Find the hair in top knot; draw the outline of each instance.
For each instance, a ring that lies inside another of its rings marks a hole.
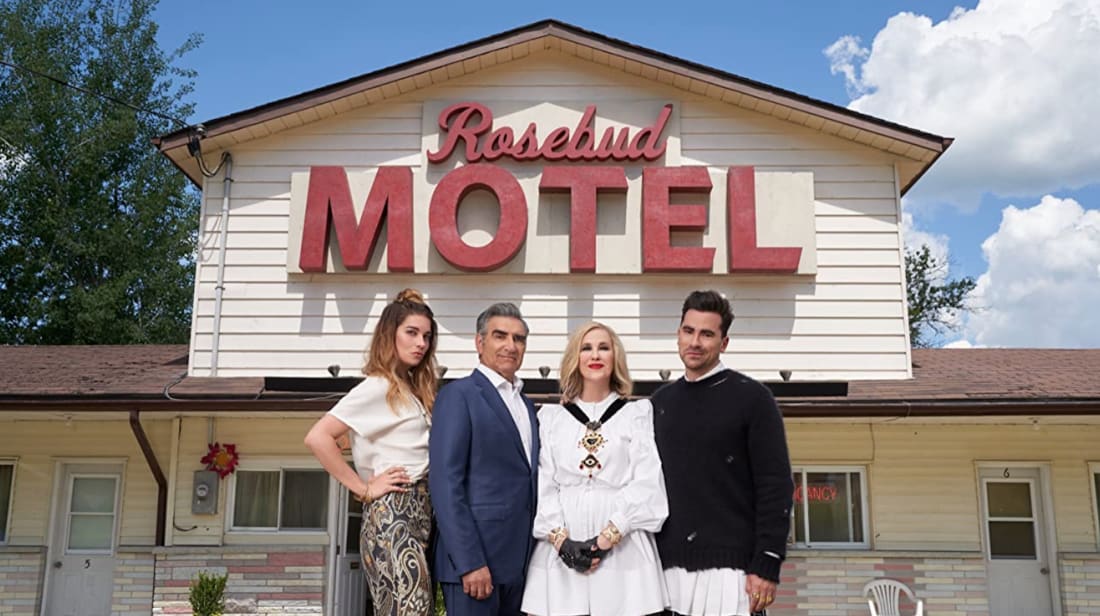
[[[411,397],[417,398],[429,412],[434,401],[437,379],[435,354],[437,346],[438,326],[434,318],[434,314],[418,290],[407,288],[397,294],[393,301],[385,306],[376,324],[370,345],[365,354],[364,375],[384,377],[389,383],[386,399],[393,411],[403,403],[409,402]],[[430,325],[429,347],[419,364],[410,368],[401,364],[396,347],[397,331],[410,316],[421,316],[426,318]]]
[[[397,302],[408,302],[420,304],[426,304],[425,300],[422,294],[417,289],[411,288],[407,288],[398,293],[394,301]]]

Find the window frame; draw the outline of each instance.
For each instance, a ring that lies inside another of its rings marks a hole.
[[[68,476],[68,483],[66,487],[67,499],[65,506],[65,514],[63,542],[61,547],[63,555],[114,555],[116,551],[120,537],[122,511],[123,479],[122,473],[81,472],[70,472]],[[112,519],[111,544],[106,548],[70,548],[73,515],[105,515],[97,512],[72,512],[75,482],[79,479],[114,479],[113,509],[111,513]]]
[[[805,511],[802,531],[807,540],[795,542],[796,532],[795,526],[796,520],[795,509],[798,505],[792,502],[790,518],[791,520],[789,542],[793,548],[812,550],[847,549],[856,550],[870,548],[870,533],[868,475],[868,467],[855,465],[821,465],[808,464],[804,465],[792,465],[792,479],[800,473]],[[806,475],[811,473],[837,473],[856,474],[859,478],[861,526],[863,541],[859,542],[851,541],[842,542],[828,541],[812,541],[809,530],[809,514]]]
[[[12,466],[11,480],[8,497],[8,510],[4,519],[0,521],[0,527],[3,531],[3,535],[0,539],[0,546],[6,546],[10,544],[11,532],[11,526],[13,517],[14,505],[14,500],[18,462],[18,458],[0,458],[0,466]]]
[[[1097,488],[1097,482],[1100,481],[1100,462],[1088,462],[1088,474],[1089,490],[1092,497],[1091,504],[1093,515],[1094,529],[1096,533],[1098,549],[1100,546],[1100,493]]]
[[[321,465],[314,458],[296,457],[282,459],[251,459],[248,464],[241,463],[234,472],[227,488],[227,502],[225,524],[225,533],[235,535],[282,535],[319,536],[328,534],[331,514],[332,479]],[[239,471],[252,472],[279,472],[279,492],[277,496],[277,524],[281,523],[282,515],[282,500],[286,471],[317,471],[323,474],[327,492],[323,501],[325,505],[324,526],[316,528],[244,527],[235,525],[237,475]]]

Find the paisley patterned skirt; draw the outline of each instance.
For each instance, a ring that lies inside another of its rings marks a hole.
[[[408,487],[408,492],[391,492],[364,506],[364,519],[360,540],[363,565],[376,616],[432,616],[434,596],[429,564],[426,556],[431,528],[432,512],[428,490],[428,482],[426,477]]]

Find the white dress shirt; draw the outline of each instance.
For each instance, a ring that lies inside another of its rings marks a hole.
[[[524,382],[519,377],[515,377],[514,383],[508,381],[498,373],[483,364],[479,363],[477,370],[488,378],[500,396],[511,416],[519,433],[527,460],[532,463],[531,455],[532,441],[532,428],[527,407],[521,395]]]

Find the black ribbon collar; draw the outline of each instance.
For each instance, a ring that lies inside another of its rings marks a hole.
[[[622,408],[627,404],[627,400],[621,397],[612,402],[597,421],[590,421],[585,413],[574,402],[565,403],[563,406],[575,419],[591,431],[597,431],[613,416]]]

